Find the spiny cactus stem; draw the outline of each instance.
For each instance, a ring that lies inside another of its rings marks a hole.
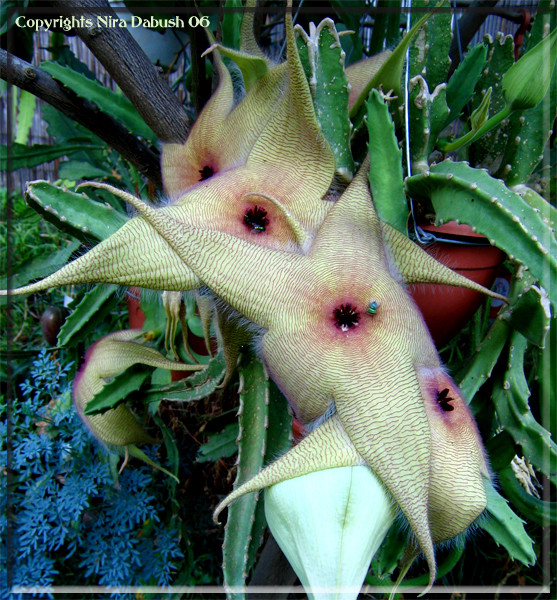
[[[497,126],[513,112],[511,108],[507,105],[505,108],[490,118],[481,128],[476,131],[472,130],[462,137],[449,143],[443,143],[441,140],[438,144],[438,148],[444,153],[455,151],[462,147],[475,141],[481,137],[486,133]]]

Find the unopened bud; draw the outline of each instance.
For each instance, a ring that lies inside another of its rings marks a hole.
[[[475,109],[471,115],[470,119],[472,131],[477,131],[487,122],[489,114],[489,108],[492,89],[491,86],[485,94],[480,105]]]
[[[396,510],[388,494],[381,483],[367,465],[322,470],[281,482],[265,489],[265,513],[272,533],[298,576],[311,600],[328,600],[341,597],[346,600],[355,600],[359,593],[372,558],[382,542],[395,517]]]
[[[508,107],[512,110],[522,110],[532,108],[540,102],[547,92],[557,57],[557,29],[554,29],[551,33],[519,59],[505,74],[502,81],[504,96]]]

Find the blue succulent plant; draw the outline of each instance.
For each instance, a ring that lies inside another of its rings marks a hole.
[[[146,467],[128,468],[116,480],[109,453],[92,438],[73,409],[71,401],[71,364],[63,365],[44,349],[32,364],[28,379],[20,385],[20,393],[13,403],[10,416],[11,428],[10,441],[5,418],[0,424],[0,458],[6,466],[9,453],[12,472],[10,499],[11,518],[7,518],[8,500],[6,477],[1,478],[0,557],[0,585],[2,598],[17,598],[21,594],[9,594],[13,586],[97,585],[112,586],[149,584],[154,585],[170,585],[183,559],[177,522],[171,518],[165,523],[160,516],[161,496],[164,489],[163,476]]]

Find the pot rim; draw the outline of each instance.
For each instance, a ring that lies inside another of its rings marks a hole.
[[[491,246],[488,238],[472,229],[469,225],[457,223],[456,221],[450,221],[441,225],[429,224],[431,223],[420,224],[421,229],[434,235],[435,239],[433,243],[445,243],[457,242],[470,245],[480,245]],[[440,237],[436,234],[443,234]]]

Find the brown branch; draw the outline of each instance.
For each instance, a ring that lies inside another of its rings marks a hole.
[[[206,75],[205,62],[206,58],[201,56],[208,46],[208,41],[207,36],[202,28],[196,28],[190,27],[191,55],[192,80],[193,82],[192,91],[195,114],[199,114],[211,95],[212,91],[211,86],[211,81]]]
[[[478,0],[470,4],[469,9],[458,21],[458,33],[460,37],[461,51],[465,52],[468,45],[476,33],[489,15],[493,7],[497,4],[498,0]],[[451,60],[451,64],[448,75],[449,78],[460,63],[459,39],[456,34],[453,38],[449,54]]]
[[[35,95],[53,106],[67,116],[88,129],[112,147],[135,166],[139,172],[149,179],[158,187],[162,187],[159,156],[148,148],[144,143],[129,133],[127,129],[108,115],[100,111],[96,105],[85,99],[79,97],[73,92],[56,81],[47,73],[35,67],[31,64],[0,49],[0,77],[10,83]]]
[[[168,85],[131,35],[127,29],[116,27],[106,27],[100,28],[95,25],[91,27],[77,27],[76,31],[78,35],[102,64],[135,107],[145,121],[161,141],[179,143],[185,141],[191,124],[189,116]],[[52,0],[51,4],[59,9],[62,15],[88,18],[96,25],[98,15],[116,16],[106,0]]]

